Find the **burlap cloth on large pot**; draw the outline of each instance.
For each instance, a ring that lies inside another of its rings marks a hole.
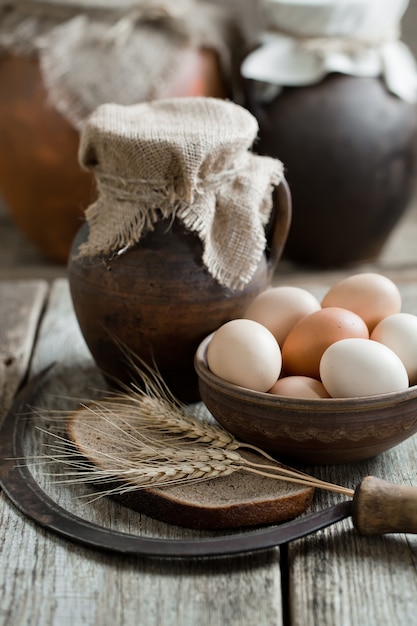
[[[161,219],[178,219],[185,227],[199,236],[203,245],[203,262],[212,276],[222,285],[235,289],[242,289],[253,277],[266,247],[265,227],[269,220],[273,203],[272,193],[283,177],[283,165],[279,160],[255,155],[250,150],[258,132],[258,122],[248,111],[236,104],[221,99],[192,97],[167,99],[129,106],[110,104],[99,107],[90,117],[82,130],[79,155],[81,165],[95,174],[99,198],[85,211],[89,227],[89,237],[78,253],[83,256],[120,254],[134,244]]]
[[[131,104],[168,96],[176,68],[180,68],[190,47],[201,48],[207,47],[217,52],[226,82],[235,83],[233,51],[242,46],[243,32],[236,20],[236,5],[214,4],[208,0],[0,0],[0,54],[36,55],[39,59],[42,76],[51,103],[75,128],[80,128],[87,116],[101,104],[112,102]]]

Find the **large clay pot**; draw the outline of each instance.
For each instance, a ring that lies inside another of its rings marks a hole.
[[[94,192],[94,183],[91,174],[81,171],[77,158],[79,134],[48,102],[37,60],[33,58],[8,56],[0,59],[0,157],[0,192],[15,223],[22,233],[51,261],[66,262],[70,245],[82,219],[83,211],[92,199]]]
[[[279,158],[284,162],[293,200],[293,217],[284,255],[295,262],[311,266],[334,267],[375,260],[407,207],[413,190],[417,147],[415,106],[389,93],[381,79],[330,74],[318,84],[302,87],[287,87],[272,101],[266,105],[256,101],[252,82],[247,85],[248,107],[258,120],[260,128],[260,139],[256,146],[257,152]]]
[[[6,56],[0,59],[0,187],[0,193],[13,220],[22,233],[35,245],[45,258],[58,263],[66,263],[72,242],[83,218],[84,211],[94,198],[94,180],[91,174],[81,170],[78,159],[79,132],[49,103],[37,58]],[[202,96],[225,97],[230,95],[222,75],[217,54],[211,49],[190,48],[186,59],[172,79],[172,89],[168,96]]]
[[[267,230],[268,247],[250,283],[242,291],[233,291],[222,286],[209,274],[202,261],[202,245],[197,235],[188,231],[178,222],[159,221],[154,231],[148,233],[136,245],[123,255],[109,259],[105,257],[77,257],[80,244],[88,239],[88,226],[84,223],[75,239],[68,268],[72,300],[79,324],[87,344],[97,364],[110,379],[117,379],[128,383],[132,381],[132,373],[120,348],[121,343],[151,366],[155,363],[175,397],[185,401],[199,400],[197,377],[193,365],[195,351],[203,338],[228,320],[241,316],[251,300],[269,285],[286,240],[291,216],[290,192],[284,179],[276,189],[275,208]]]

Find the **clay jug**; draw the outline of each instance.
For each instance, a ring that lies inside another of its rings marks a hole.
[[[26,41],[27,55],[13,47],[0,57],[0,186],[0,194],[16,226],[46,259],[62,264],[67,262],[71,244],[83,218],[84,211],[95,196],[94,180],[89,172],[82,171],[78,162],[79,133],[83,120],[68,115],[59,102],[55,102],[45,78],[45,71],[34,41]],[[181,51],[181,63],[173,67],[163,96],[197,96],[230,97],[230,88],[217,49],[190,44]],[[54,0],[34,9],[35,31],[40,19],[49,24],[47,35],[54,37],[54,28],[65,26],[82,14],[82,3],[61,2]],[[29,2],[24,8],[16,7],[16,24],[32,19]],[[123,91],[117,90],[108,98],[112,101],[124,101],[127,96]],[[12,38],[6,22],[3,26],[7,42]],[[89,18],[94,26],[95,13],[89,9]],[[96,10],[99,14],[100,3],[95,3]],[[91,3],[85,0],[86,12]],[[159,91],[155,90],[152,97],[158,97]],[[16,38],[21,37],[21,32],[17,29]]]
[[[0,191],[10,216],[19,230],[44,257],[52,262],[63,263],[67,260],[70,246],[83,218],[83,210],[94,198],[94,182],[90,174],[81,170],[77,157],[79,133],[54,107],[48,105],[48,98],[41,76],[38,61],[32,58],[8,56],[0,58],[0,144],[8,148],[0,150]]]
[[[416,64],[409,50],[399,38],[399,23],[407,4],[406,0],[370,0],[366,2],[326,0],[301,3],[296,0],[273,0],[265,2],[269,12],[266,20],[264,42],[245,59],[241,68],[246,87],[247,105],[259,122],[260,138],[256,148],[259,152],[279,158],[284,162],[293,200],[293,218],[285,252],[286,257],[297,263],[325,268],[350,265],[376,260],[395,226],[408,206],[413,189],[417,152],[416,122],[417,80]]]
[[[259,153],[279,157],[286,165],[286,176],[291,189],[294,209],[292,222],[285,250],[286,258],[303,265],[323,268],[347,266],[377,260],[393,230],[409,205],[414,190],[417,150],[417,122],[415,105],[404,101],[389,93],[379,78],[361,78],[331,73],[317,85],[301,87],[287,87],[273,100],[267,104],[251,102],[250,109],[257,116],[260,127],[260,138],[256,148]]]
[[[193,365],[195,350],[202,339],[230,319],[242,316],[250,301],[270,284],[286,240],[291,216],[291,200],[288,185],[283,177],[274,192],[276,200],[264,233],[266,245],[254,272],[245,284],[236,288],[220,282],[206,264],[201,236],[176,215],[158,219],[136,242],[120,252],[81,254],[92,232],[87,221],[80,229],[73,244],[68,267],[68,273],[73,305],[82,333],[96,362],[110,380],[131,383],[133,374],[124,353],[125,348],[152,367],[156,365],[171,392],[179,399],[190,402],[199,399],[197,378]],[[184,124],[196,141],[195,127],[204,119],[204,112],[208,107],[210,120],[216,120],[214,135],[223,134],[221,123],[223,107],[241,109],[231,103],[222,102],[222,109],[211,118],[211,108],[202,100],[200,110],[186,109]],[[220,233],[227,246],[241,237],[250,239],[251,233],[239,231],[242,223],[237,219],[229,223],[227,233]],[[95,169],[105,156],[95,140],[86,145],[84,153]],[[239,159],[234,147],[237,142],[231,137],[227,149],[231,149],[231,160]],[[225,211],[230,214],[239,209],[239,196],[237,192],[235,205],[225,205]],[[205,198],[204,182],[199,182],[198,198]],[[97,211],[93,219],[89,217],[93,226],[103,220]],[[189,154],[190,141],[185,136],[184,151]],[[147,144],[147,158],[152,160],[152,146]],[[168,128],[175,129],[182,123],[178,115],[177,121]],[[247,124],[249,113],[242,109],[241,114]],[[206,183],[212,185],[212,175],[207,171]],[[235,122],[240,135],[242,127],[239,117]],[[215,162],[203,155],[201,163]],[[234,185],[234,174],[226,184]],[[208,140],[208,153],[214,144]],[[114,212],[110,210],[109,220],[113,219]],[[223,154],[219,160],[226,166]],[[175,190],[168,189],[168,193],[175,195]],[[183,175],[173,177],[184,181]],[[252,154],[251,159],[263,159]],[[162,119],[161,128],[167,128]],[[166,106],[162,100],[158,106]],[[218,199],[214,208],[218,211]],[[249,187],[253,179],[249,176]]]

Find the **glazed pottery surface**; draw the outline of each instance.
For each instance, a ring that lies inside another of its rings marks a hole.
[[[120,348],[120,342],[150,365],[155,363],[172,392],[181,400],[190,402],[199,399],[197,378],[193,365],[195,351],[202,338],[230,319],[241,317],[251,300],[270,284],[274,270],[281,255],[289,228],[291,209],[289,190],[284,180],[276,190],[276,206],[268,231],[268,247],[250,283],[240,292],[223,287],[209,274],[202,261],[202,245],[198,236],[186,230],[179,222],[161,221],[125,254],[108,257],[77,257],[79,246],[88,237],[88,225],[84,224],[75,239],[68,268],[71,293],[75,312],[87,344],[99,367],[109,376],[127,382],[131,381],[132,376]]]
[[[252,83],[247,83],[248,107],[257,118],[260,126],[260,139],[256,147],[258,152],[276,157],[284,162],[293,200],[293,218],[285,252],[286,257],[300,264],[322,267],[343,266],[376,259],[398,221],[407,207],[413,191],[417,146],[416,123],[416,107],[389,93],[379,78],[361,78],[331,74],[319,83],[310,86],[285,88],[276,98],[267,104],[256,102]]]
[[[361,461],[375,456],[395,446],[417,432],[417,385],[403,391],[359,398],[339,398],[299,399],[252,391],[229,383],[214,375],[207,366],[206,352],[211,336],[207,336],[200,345],[195,355],[195,366],[199,379],[199,387],[202,400],[220,424],[239,439],[255,445],[271,453],[279,459],[304,464],[337,464]]]

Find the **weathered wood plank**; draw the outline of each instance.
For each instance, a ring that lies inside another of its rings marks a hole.
[[[375,626],[382,624],[416,624],[417,596],[417,536],[403,534],[369,537],[360,536],[353,528],[350,519],[345,521],[307,538],[293,543],[289,548],[292,616],[292,625],[297,626],[307,626],[319,624],[337,624],[341,626],[360,624]],[[372,460],[351,466],[337,466],[325,468],[306,468],[310,473],[352,487],[356,486],[365,475],[372,475],[399,483],[417,485],[416,466],[417,438],[413,437],[406,442]],[[320,509],[334,502],[335,498],[327,494],[317,494],[315,507]]]
[[[338,626],[394,624],[417,624],[417,537],[413,535],[388,535],[381,537],[362,537],[354,530],[350,519],[337,525],[289,545],[291,622],[293,626],[315,626],[319,624],[338,624]],[[417,486],[417,435],[409,440],[373,459],[358,464],[323,467],[307,467],[306,471],[326,480],[354,488],[368,474],[393,482]],[[393,277],[402,292],[404,311],[417,314],[416,269]],[[327,493],[317,493],[314,508],[321,509],[335,502],[335,496]]]
[[[46,281],[0,281],[0,419],[7,409],[27,370],[32,351],[33,343],[42,310],[44,306],[48,288]]]
[[[282,623],[279,550],[243,557],[186,562],[148,561],[95,552],[64,541],[41,529],[19,515],[3,497],[0,501],[0,522],[3,529],[1,555],[2,571],[8,571],[2,583],[2,596],[0,602],[0,623],[21,625],[124,624],[198,624],[203,626],[215,623],[273,625]],[[295,625],[366,624],[370,626],[386,622],[416,624],[416,597],[417,544],[414,536],[360,537],[352,528],[350,520],[289,545],[291,623]],[[58,281],[53,287],[33,358],[32,371],[36,371],[53,361],[57,361],[47,388],[41,399],[44,407],[68,407],[104,384],[92,362],[74,319],[66,282]],[[112,528],[149,535],[187,536],[191,532],[157,523],[106,500],[82,508],[70,490],[59,488],[45,476],[41,468],[33,468],[48,491],[64,506],[82,516]],[[416,437],[373,460],[354,465],[306,468],[312,473],[347,486],[355,486],[367,473],[409,484],[416,484]],[[410,278],[401,285],[406,309],[417,313],[417,290]],[[315,508],[321,508],[335,502],[339,497],[322,491],[315,497]]]
[[[12,505],[3,499],[0,503],[0,520],[2,527],[2,562],[7,565],[7,575],[3,579],[0,606],[0,620],[3,624],[59,626],[104,626],[116,624],[143,626],[170,624],[209,626],[225,623],[231,626],[253,623],[263,626],[282,624],[279,549],[242,557],[192,561],[148,560],[101,553],[67,542],[44,531],[17,513]],[[51,372],[47,389],[37,401],[37,406],[66,407],[74,403],[63,396],[88,397],[92,388],[104,385],[92,362],[75,322],[66,281],[58,281],[53,286],[33,357],[32,370],[37,371],[53,361],[58,363]],[[54,485],[40,468],[33,467],[45,489],[55,495],[60,504],[74,510],[77,514],[110,527],[131,532],[151,535],[190,536],[191,531],[163,525],[123,508],[108,500],[96,502],[93,506],[81,507],[68,491]]]

